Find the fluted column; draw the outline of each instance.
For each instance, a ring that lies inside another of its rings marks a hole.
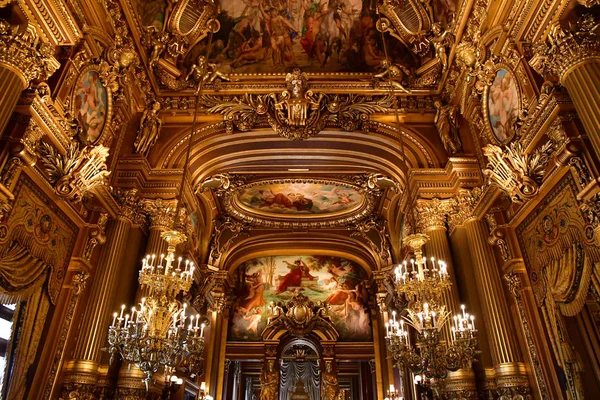
[[[128,240],[133,223],[139,224],[140,215],[135,204],[136,200],[136,189],[124,193],[123,202],[120,215],[110,223],[106,236],[108,240],[102,250],[98,264],[93,271],[93,280],[86,309],[83,315],[74,350],[72,361],[65,364],[65,385],[82,384],[91,388],[96,385],[98,377],[98,367],[101,360],[101,349],[106,346],[107,332],[113,310],[114,294],[117,289],[121,266],[121,262],[128,250]]]
[[[503,284],[493,250],[488,241],[489,232],[485,222],[471,217],[465,223],[468,245],[474,265],[474,274],[483,313],[483,319],[488,335],[489,345],[494,367],[497,388],[522,386],[528,388],[528,379],[525,367],[521,361],[522,360],[510,313],[503,288]]]
[[[54,58],[54,47],[39,40],[34,26],[29,26],[25,32],[19,33],[19,27],[10,25],[7,21],[0,19],[0,67],[0,134],[4,131],[22,91],[28,87],[31,81],[39,79],[46,80],[60,65]]]
[[[535,53],[529,64],[542,76],[554,76],[560,78],[560,83],[567,89],[580,118],[597,154],[600,154],[600,37],[595,33],[596,19],[590,14],[584,14],[576,24],[565,27],[555,24],[551,29],[545,42],[537,43],[534,47]]]
[[[443,293],[442,300],[447,309],[452,315],[459,312],[461,304],[457,284],[457,277],[453,262],[446,224],[447,214],[452,211],[453,203],[449,200],[443,200],[435,198],[430,200],[418,200],[416,206],[417,216],[416,220],[417,228],[421,233],[425,233],[429,238],[424,247],[424,255],[429,258],[431,257],[446,262],[451,285],[449,290]],[[476,398],[476,381],[474,371],[470,368],[464,368],[457,371],[449,373],[445,381],[447,392],[459,392],[465,398]],[[442,336],[446,343],[451,343],[451,323],[447,323],[442,330]]]
[[[131,220],[121,216],[109,225],[107,236],[107,242],[101,254],[100,259],[94,273],[93,281],[87,306],[78,335],[78,339],[73,356],[73,360],[67,364],[65,369],[69,371],[69,375],[80,375],[66,378],[66,383],[86,383],[94,385],[101,355],[100,350],[105,345],[107,328],[110,322],[113,303],[113,294],[116,290],[120,261],[127,249],[127,238],[132,226]]]
[[[451,208],[451,204],[449,200],[442,200],[436,198],[429,200],[418,200],[416,205],[417,217],[416,221],[419,232],[427,235],[430,239],[425,243],[424,254],[427,258],[433,257],[437,260],[441,260],[447,263],[447,270],[452,284],[449,290],[443,293],[442,299],[447,309],[454,314],[460,310],[460,302],[450,246],[447,235],[446,220],[446,216]],[[442,331],[444,340],[449,344],[451,339],[450,324],[446,324]]]

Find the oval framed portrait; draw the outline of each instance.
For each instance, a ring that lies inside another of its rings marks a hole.
[[[73,117],[77,120],[79,128],[78,137],[81,142],[85,144],[94,144],[98,143],[104,131],[109,124],[112,117],[112,94],[109,88],[104,85],[97,66],[93,65],[89,65],[81,71],[76,81],[71,97],[71,110]]]
[[[485,89],[484,94],[484,109],[487,113],[486,124],[486,130],[488,138],[495,143],[499,145],[506,145],[514,138],[516,131],[516,124],[521,113],[521,95],[515,74],[507,66],[500,64],[497,68],[492,84]]]

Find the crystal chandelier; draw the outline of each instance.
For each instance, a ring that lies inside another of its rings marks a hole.
[[[175,371],[184,367],[193,374],[198,374],[202,367],[202,356],[204,348],[204,335],[205,323],[200,321],[200,315],[187,315],[187,305],[177,300],[179,293],[187,294],[191,286],[195,267],[191,261],[183,261],[181,257],[175,262],[175,247],[186,240],[186,236],[179,231],[166,231],[161,234],[168,244],[167,256],[148,255],[142,262],[142,268],[139,274],[139,282],[143,293],[148,294],[141,301],[138,307],[132,307],[129,313],[124,314],[126,307],[122,305],[120,314],[114,313],[108,335],[109,349],[112,361],[115,355],[119,355],[125,360],[138,366],[146,375],[145,379],[147,387],[153,373],[164,370],[166,377],[174,376]]]
[[[125,360],[138,366],[146,375],[145,381],[147,390],[153,373],[163,370],[167,384],[177,370],[185,370],[193,376],[201,374],[204,348],[204,332],[206,325],[201,319],[200,315],[188,315],[186,304],[176,299],[181,293],[184,297],[189,291],[193,281],[194,269],[193,263],[179,257],[175,263],[175,247],[187,240],[187,236],[177,229],[183,200],[183,193],[197,121],[203,86],[211,73],[206,62],[198,72],[196,79],[195,104],[191,131],[188,138],[187,148],[177,200],[177,206],[174,213],[173,230],[164,232],[160,235],[168,244],[167,255],[152,255],[144,258],[139,276],[139,282],[143,293],[148,293],[138,306],[131,308],[131,313],[123,316],[126,306],[122,305],[120,314],[115,313],[108,334],[109,350],[112,362],[115,355],[119,355]],[[208,59],[212,45],[213,31],[210,30],[205,59]],[[208,395],[203,393],[204,398],[209,399]]]
[[[442,296],[451,286],[447,270],[447,265],[444,261],[424,258],[421,249],[428,239],[427,235],[415,234],[404,238],[404,244],[413,249],[415,258],[396,267],[394,271],[396,293],[408,301],[404,316],[398,317],[394,310],[391,320],[386,323],[386,345],[397,367],[407,366],[412,373],[423,375],[423,384],[430,384],[446,377],[448,372],[471,366],[476,354],[476,331],[473,316],[465,313],[465,305],[461,306],[463,312],[450,319],[450,313],[442,302]],[[442,336],[442,330],[449,320],[453,320],[450,343],[446,343]],[[415,332],[414,337],[410,332],[411,326]]]

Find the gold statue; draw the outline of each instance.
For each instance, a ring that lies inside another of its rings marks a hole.
[[[452,155],[460,151],[462,147],[461,143],[456,115],[457,110],[455,105],[443,105],[438,99],[433,103],[437,110],[434,120],[439,135],[443,143],[445,149],[448,155]]]
[[[322,376],[321,394],[322,400],[337,400],[339,392],[339,384],[336,373],[334,369],[333,361],[329,360],[325,362],[325,370]]]
[[[261,372],[260,383],[261,388],[260,395],[261,400],[278,400],[279,376],[279,372],[275,365],[275,360],[267,360],[263,364],[263,368]]]
[[[163,52],[165,51],[169,35],[167,32],[157,32],[155,27],[153,26],[146,29],[151,35],[152,52],[149,58],[149,64],[151,67],[155,66],[158,62]]]
[[[154,145],[159,137],[162,126],[162,121],[159,116],[159,111],[161,107],[159,102],[155,100],[149,108],[145,110],[140,121],[140,126],[134,144],[134,150],[136,154],[142,154],[146,155]]]
[[[185,79],[188,80],[191,78],[195,81],[199,88],[201,82],[211,84],[218,78],[223,81],[237,81],[237,79],[233,79],[227,74],[220,72],[217,68],[217,64],[209,63],[207,57],[201,55],[196,58],[196,63],[192,65]]]
[[[403,86],[401,82],[406,75],[410,75],[410,71],[404,66],[400,64],[395,64],[391,63],[388,59],[381,60],[381,67],[383,71],[377,74],[373,75],[373,79],[382,79],[386,78],[389,79],[394,88],[404,93],[410,94],[411,90]]]
[[[432,26],[432,31],[434,35],[430,40],[434,48],[435,52],[435,56],[439,58],[442,65],[442,73],[447,69],[448,65],[448,58],[446,52],[446,47],[450,38],[448,35],[452,35],[448,29],[443,30],[439,23],[434,23]]]

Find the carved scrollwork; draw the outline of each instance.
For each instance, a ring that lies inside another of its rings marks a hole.
[[[210,258],[213,260],[218,260],[223,253],[229,249],[235,239],[243,232],[248,230],[248,225],[242,222],[229,218],[216,221],[211,244],[211,252]],[[227,230],[231,233],[223,242],[222,239],[223,235]]]
[[[390,255],[388,238],[386,224],[384,220],[369,220],[365,221],[362,221],[349,228],[356,231],[350,234],[353,237],[360,237],[367,242],[372,251],[376,252],[383,261],[389,260]],[[372,240],[369,236],[369,233],[375,229],[379,237],[379,245]]]
[[[547,142],[543,145],[530,153],[526,152],[522,144],[518,142],[513,142],[503,149],[497,146],[491,144],[484,147],[484,153],[488,158],[488,164],[484,172],[490,181],[495,184],[507,193],[513,202],[522,202],[536,196],[545,174],[545,170],[547,166],[553,151],[553,146],[552,142]]]
[[[42,163],[47,173],[49,181],[54,187],[55,193],[64,200],[79,202],[90,195],[91,191],[98,185],[107,185],[107,178],[110,173],[107,169],[106,164],[109,149],[101,145],[95,146],[87,146],[81,149],[76,141],[71,141],[65,154],[61,153],[52,146],[43,141],[39,149]]]
[[[299,68],[286,75],[287,89],[280,93],[271,93],[263,95],[246,94],[228,101],[223,101],[218,98],[206,96],[201,100],[208,106],[207,113],[219,113],[223,115],[227,132],[231,133],[236,129],[243,131],[250,131],[261,118],[266,119],[269,124],[278,135],[293,140],[303,140],[315,135],[322,131],[328,123],[334,123],[347,131],[353,131],[361,128],[368,131],[370,124],[368,124],[370,115],[377,112],[386,112],[393,105],[390,95],[382,96],[377,99],[369,99],[365,96],[359,95],[329,95],[322,93],[316,93],[309,89],[306,75],[299,70]]]
[[[99,218],[97,224],[97,228],[91,228],[88,239],[83,251],[82,256],[85,260],[91,260],[95,247],[100,244],[101,245],[106,242],[106,226],[108,219],[108,214],[102,213]]]
[[[296,337],[302,337],[318,328],[326,330],[332,337],[337,337],[337,332],[329,315],[329,308],[328,304],[321,302],[315,303],[301,293],[293,297],[285,304],[281,302],[276,304],[272,303],[269,307],[269,314],[268,323],[262,335],[264,339],[274,332],[284,329]]]

